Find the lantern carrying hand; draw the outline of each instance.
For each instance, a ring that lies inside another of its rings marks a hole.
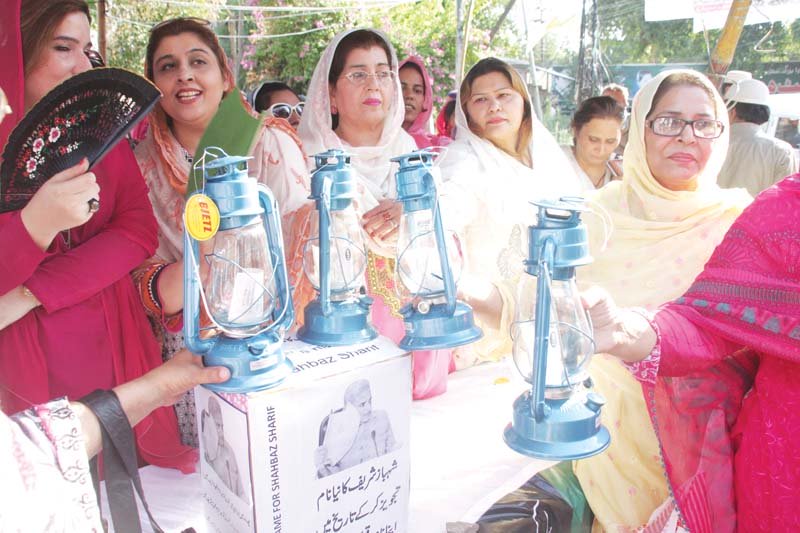
[[[592,287],[581,294],[582,305],[587,310],[592,321],[594,339],[597,353],[608,353],[628,362],[636,362],[645,358],[649,355],[656,343],[657,337],[648,320],[642,314],[631,309],[617,307],[610,295],[603,289],[599,287]]]
[[[192,354],[186,350],[182,350],[162,365],[143,376],[152,382],[156,397],[162,407],[174,404],[187,391],[193,389],[196,385],[211,383],[222,383],[230,377],[230,371],[224,367],[207,367],[203,365],[201,357]]]

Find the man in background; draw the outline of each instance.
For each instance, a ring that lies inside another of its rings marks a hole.
[[[730,132],[730,143],[726,159],[718,178],[718,186],[725,188],[744,187],[754,196],[787,176],[798,172],[798,159],[791,145],[784,141],[766,135],[760,127],[771,117],[768,101],[769,93],[767,86],[763,82],[753,79],[743,79],[726,90],[731,127]]]

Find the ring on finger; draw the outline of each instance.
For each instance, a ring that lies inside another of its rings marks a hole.
[[[99,200],[95,198],[92,198],[87,201],[88,207],[88,212],[90,213],[94,213],[98,211],[99,211],[100,205],[100,204]]]

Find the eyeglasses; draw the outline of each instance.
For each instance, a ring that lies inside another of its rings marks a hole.
[[[700,119],[691,121],[675,117],[658,117],[647,122],[647,124],[655,135],[670,137],[676,137],[681,135],[687,125],[691,125],[693,133],[697,138],[710,139],[718,138],[724,132],[724,126],[722,122],[716,120],[704,119]]]
[[[353,71],[343,76],[356,86],[361,86],[367,83],[368,79],[371,77],[375,78],[378,83],[382,85],[387,85],[391,84],[396,74],[390,70],[382,70],[371,74],[365,71],[357,70],[358,71]]]
[[[89,60],[92,68],[105,67],[105,62],[103,58],[97,50],[89,49],[84,51],[84,53]]]
[[[305,102],[298,102],[295,106],[285,103],[276,103],[271,105],[267,110],[271,115],[277,118],[289,119],[293,111],[298,116],[302,116],[304,108]]]

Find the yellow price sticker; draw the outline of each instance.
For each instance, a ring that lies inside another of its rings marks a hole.
[[[187,231],[191,237],[198,241],[205,241],[211,238],[217,233],[220,223],[220,216],[218,208],[212,199],[203,194],[195,194],[187,200],[184,213],[184,223]]]

